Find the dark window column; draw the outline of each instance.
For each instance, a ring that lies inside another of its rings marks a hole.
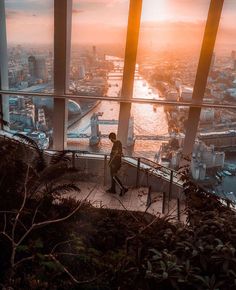
[[[197,104],[201,104],[203,100],[209,72],[216,38],[222,10],[223,6],[224,0],[211,0],[204,35],[197,71],[193,92],[192,101],[192,105],[190,106],[188,118],[185,138],[184,142],[183,155],[188,157],[192,152],[192,151],[196,136],[199,122],[200,119],[201,107],[194,107],[194,103]]]
[[[70,53],[71,45],[71,28],[72,6],[72,0],[54,0],[54,86],[55,94],[62,95],[68,90],[69,86]],[[62,150],[66,148],[67,142],[66,136],[67,132],[68,113],[67,106],[68,100],[54,97],[54,101],[53,122],[53,145],[54,149],[58,150]]]
[[[8,90],[9,86],[8,81],[8,66],[7,47],[6,26],[5,5],[5,1],[1,0],[0,3],[0,90]],[[8,122],[9,120],[9,103],[8,96],[4,95],[0,95],[1,97],[0,99],[1,103],[0,108],[2,115],[1,117],[6,121]],[[1,124],[0,123],[1,128],[3,128]]]
[[[140,24],[141,15],[142,7],[142,0],[130,0],[129,15],[127,31],[126,45],[123,78],[121,93],[121,98],[130,99],[132,98],[134,81],[135,69],[137,52]],[[124,147],[127,143],[128,134],[129,122],[130,117],[131,103],[120,102],[120,107],[118,128],[118,137],[121,141]]]

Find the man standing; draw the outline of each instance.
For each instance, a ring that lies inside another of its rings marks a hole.
[[[122,151],[122,143],[118,140],[116,140],[116,134],[113,132],[109,134],[109,138],[113,144],[112,149],[110,155],[109,165],[110,169],[111,181],[111,187],[105,192],[112,193],[116,193],[116,183],[120,188],[120,196],[124,195],[128,190],[128,189],[123,186],[120,180],[117,176],[117,174],[121,166],[121,159],[123,154]]]

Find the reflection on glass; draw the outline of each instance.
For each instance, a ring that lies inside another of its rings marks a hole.
[[[181,101],[190,102],[192,98],[192,94],[204,30],[208,10],[210,1],[176,1],[162,0],[158,1],[150,0],[144,0],[140,32],[138,55],[139,73],[152,91],[158,92],[159,98],[170,101]],[[157,97],[149,93],[148,98],[152,99]]]
[[[100,96],[119,96],[121,86],[123,70],[124,53],[128,15],[129,1],[106,1],[100,0],[92,2],[87,0],[81,1],[73,0],[72,30],[71,68],[70,77],[70,90],[73,94],[85,96],[87,95]]]

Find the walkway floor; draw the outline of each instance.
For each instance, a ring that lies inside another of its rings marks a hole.
[[[163,193],[153,192],[151,194],[151,202],[149,207],[147,209],[148,188],[129,188],[128,192],[123,196],[120,197],[119,194],[114,194],[106,193],[107,188],[100,184],[96,184],[91,182],[79,182],[78,186],[82,191],[78,193],[72,193],[69,195],[77,200],[82,200],[86,198],[93,206],[101,208],[107,208],[124,210],[137,211],[147,212],[154,215],[161,215],[159,216],[170,215],[174,220],[178,220],[177,207],[177,199],[171,199],[168,207],[168,202],[167,197],[164,207],[164,213],[162,212],[163,204]],[[180,201],[180,221],[185,222],[186,218],[185,214],[183,213],[185,206],[184,200]]]

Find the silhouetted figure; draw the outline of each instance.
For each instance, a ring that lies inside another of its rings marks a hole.
[[[119,186],[120,190],[120,196],[121,196],[127,192],[129,190],[123,186],[120,180],[117,175],[118,172],[121,166],[121,159],[123,154],[122,151],[122,143],[118,140],[116,140],[116,134],[113,132],[109,134],[109,138],[113,144],[112,149],[110,155],[109,165],[110,169],[111,181],[111,186],[106,192],[112,193],[116,193],[116,184]]]

